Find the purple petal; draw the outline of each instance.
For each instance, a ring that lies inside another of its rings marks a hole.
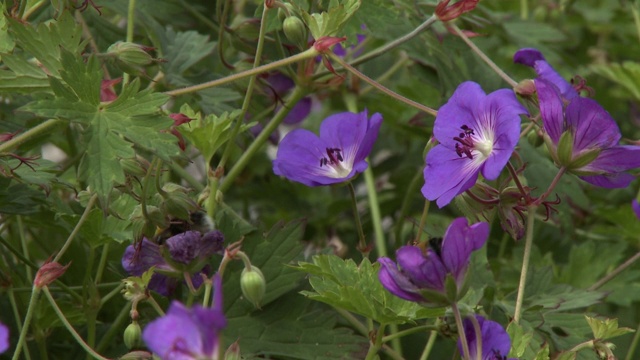
[[[131,275],[135,276],[139,276],[154,266],[161,269],[170,270],[171,268],[163,259],[158,245],[144,238],[143,239],[140,245],[135,244],[128,246],[125,251],[121,260],[122,267]],[[140,246],[138,251],[137,246]]]
[[[209,355],[217,353],[218,349],[219,341],[218,333],[228,325],[222,309],[223,305],[222,301],[223,297],[222,292],[222,284],[220,276],[216,274],[213,280],[214,303],[212,308],[203,308],[199,306],[195,306],[193,309],[193,319],[197,322],[203,341],[203,352]]]
[[[634,176],[627,173],[614,173],[612,174],[599,175],[587,176],[580,176],[581,179],[593,185],[605,188],[626,188],[635,178]]]
[[[198,256],[201,258],[206,258],[214,254],[222,255],[224,252],[224,236],[221,231],[215,230],[206,233],[201,237],[200,242],[201,240],[200,250]]]
[[[474,116],[478,119],[478,133],[486,133],[486,137],[493,138],[493,149],[490,156],[486,160],[482,170],[483,176],[489,180],[495,180],[499,175],[511,156],[519,139],[520,131],[520,114],[527,114],[526,110],[518,101],[513,91],[506,89],[502,89],[489,94],[478,108],[479,113]]]
[[[580,96],[570,83],[565,80],[561,75],[556,72],[554,68],[550,66],[541,53],[537,49],[529,48],[525,48],[518,51],[514,54],[514,62],[534,68],[538,76],[536,80],[543,80],[548,81],[556,86],[559,90],[561,95],[564,99],[570,100]]]
[[[620,131],[617,125],[608,112],[603,109],[597,102],[591,99],[578,97],[570,102],[565,111],[567,128],[572,130],[574,134],[574,144],[573,149],[574,157],[582,151],[594,149],[605,149],[617,145],[621,137]]]
[[[396,296],[409,301],[420,302],[424,301],[423,297],[417,293],[419,290],[416,286],[412,284],[406,276],[399,271],[396,264],[391,259],[384,257],[378,259],[378,261],[381,265],[378,275],[380,281],[384,288]]]
[[[142,337],[148,348],[163,359],[191,360],[203,355],[203,345],[199,327],[193,320],[188,309],[175,300],[171,305],[166,315],[149,323],[144,329]]]
[[[440,108],[435,120],[433,133],[435,138],[444,146],[454,151],[456,142],[453,138],[459,136],[460,130],[464,124],[475,129],[478,127],[476,116],[477,112],[477,106],[483,101],[486,96],[479,84],[468,81],[459,85],[447,103]]]
[[[424,171],[425,184],[422,188],[422,194],[429,200],[437,200],[437,205],[441,208],[450,203],[453,198],[472,187],[475,183],[482,163],[477,163],[466,157],[459,157],[453,150],[449,149],[442,145],[437,145],[427,154],[426,165]]]
[[[151,278],[147,286],[148,289],[154,291],[163,296],[167,297],[171,295],[176,289],[179,285],[180,281],[176,278],[158,273],[154,273]]]
[[[564,129],[564,114],[563,103],[557,88],[555,85],[543,80],[536,80],[535,83],[539,100],[541,117],[543,121],[543,125],[546,132],[554,144],[557,144]]]
[[[343,150],[344,162],[356,164],[363,161],[369,154],[378,135],[378,132],[382,122],[382,116],[378,113],[374,114],[369,120],[366,110],[357,114],[347,112],[333,115],[325,119],[320,126],[320,139],[329,146],[339,148]]]
[[[187,264],[194,260],[200,252],[201,242],[201,233],[197,231],[186,231],[186,232],[175,235],[166,240],[166,244],[172,259],[183,264]]]
[[[481,332],[482,350],[481,359],[487,359],[502,358],[507,356],[510,350],[511,346],[509,335],[499,323],[485,319],[481,316],[475,315],[477,321]],[[477,353],[477,335],[473,323],[470,319],[466,318],[463,322],[464,331],[466,336],[471,358],[474,359],[478,358]],[[462,344],[458,339],[458,348],[462,352]]]
[[[312,99],[309,97],[305,97],[295,104],[291,109],[285,118],[284,117],[283,123],[290,125],[297,124],[303,120],[310,114],[312,106]]]
[[[0,324],[0,354],[4,352],[9,349],[10,344],[9,339],[9,328],[5,325],[1,323]]]
[[[269,74],[266,80],[271,88],[276,94],[277,97],[279,98],[283,97],[286,92],[293,88],[295,84],[293,80],[287,76],[279,72],[276,72]]]
[[[456,218],[448,228],[444,236],[442,247],[442,258],[445,266],[448,272],[454,275],[455,280],[459,283],[462,281],[469,263],[471,252],[482,247],[488,238],[489,232],[489,225],[484,222],[477,223],[471,226],[468,225],[466,218]]]
[[[325,152],[327,147],[317,136],[308,130],[300,129],[296,129],[286,135],[279,145],[276,160],[273,161],[273,169],[275,174],[286,177],[290,180],[302,183],[308,186],[316,186],[333,184],[343,182],[346,178],[335,178],[330,176],[331,174],[327,166],[321,167],[320,160],[326,156]]]
[[[412,246],[404,246],[397,250],[396,255],[397,261],[403,273],[407,275],[413,284],[419,288],[430,289],[438,291],[444,291],[444,280],[447,274],[446,269],[438,255],[433,250],[428,249],[425,255],[420,247]]]
[[[637,218],[640,219],[640,204],[637,199],[633,199],[631,205],[634,212]]]

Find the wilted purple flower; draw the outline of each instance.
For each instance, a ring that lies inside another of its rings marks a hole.
[[[481,332],[481,356],[478,357],[478,339],[475,328],[471,319],[467,318],[463,320],[463,326],[468,346],[471,359],[492,360],[507,360],[506,356],[509,354],[511,346],[509,335],[499,323],[487,319],[478,315],[474,315],[477,321]],[[462,344],[459,338],[457,343],[458,349],[462,354]],[[511,360],[518,360],[516,359],[508,359]]]
[[[280,142],[276,158],[273,162],[273,169],[275,174],[309,186],[317,186],[334,184],[346,181],[365,170],[368,165],[365,159],[369,154],[377,137],[382,120],[382,116],[376,112],[369,120],[367,111],[357,114],[345,112],[333,115],[325,119],[320,126],[320,137],[305,129],[296,129],[287,134],[284,139]]]
[[[579,96],[578,92],[574,88],[571,84],[564,79],[545,59],[541,52],[533,48],[524,48],[514,53],[514,62],[534,68],[537,74],[537,79],[545,80],[554,84],[559,89],[562,96],[565,100],[570,100]]]
[[[447,205],[454,197],[471,188],[475,183],[480,172],[488,180],[496,179],[509,160],[519,139],[520,125],[520,114],[527,114],[526,109],[519,103],[512,90],[502,89],[486,95],[479,85],[473,82],[463,82],[456,90],[448,102],[439,109],[434,126],[433,134],[440,144],[428,152],[424,173],[425,183],[422,189],[423,195],[430,200],[436,200],[439,207]]]
[[[4,352],[8,349],[10,345],[9,340],[9,330],[7,326],[1,323],[0,324],[0,354]]]
[[[558,89],[554,84],[542,79],[536,79],[535,83],[540,105],[541,116],[546,134],[545,140],[555,161],[577,175],[583,180],[594,185],[607,188],[622,188],[627,186],[635,177],[625,172],[640,166],[640,146],[618,145],[621,135],[618,126],[608,113],[595,101],[588,98],[576,97],[567,102]]]
[[[379,273],[379,280],[388,291],[401,298],[412,301],[430,304],[443,305],[457,300],[448,298],[445,286],[447,277],[450,276],[457,286],[457,297],[464,295],[464,285],[467,269],[472,251],[481,248],[487,240],[489,233],[489,225],[484,222],[468,225],[466,218],[457,218],[449,226],[444,236],[441,246],[423,248],[419,246],[404,246],[396,251],[397,264],[387,257],[378,258],[381,265]]]
[[[182,360],[217,359],[219,351],[219,332],[226,327],[227,323],[222,307],[223,303],[221,279],[216,273],[214,280],[214,303],[212,308],[204,308],[196,304],[190,310],[179,302],[173,301],[166,315],[149,323],[143,331],[142,337],[148,348],[163,360]]]
[[[637,218],[640,219],[640,204],[637,199],[633,199],[635,200],[632,200],[632,208]]]
[[[162,295],[167,296],[173,292],[179,283],[178,278],[182,278],[185,270],[192,273],[191,281],[196,288],[202,284],[201,272],[207,272],[208,268],[203,266],[206,259],[214,254],[222,252],[224,239],[222,233],[216,230],[203,235],[197,231],[189,231],[173,236],[166,240],[165,245],[172,260],[176,263],[184,264],[185,268],[177,269],[165,261],[162,255],[160,245],[150,241],[145,238],[140,245],[129,245],[123,255],[121,262],[123,267],[130,275],[139,276],[152,267],[156,270],[148,284],[148,288],[157,292]],[[197,269],[191,269],[193,265]]]

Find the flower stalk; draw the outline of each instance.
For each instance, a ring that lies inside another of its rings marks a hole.
[[[528,209],[527,222],[524,253],[520,279],[519,283],[514,315],[514,322],[519,323],[522,313],[522,307],[525,291],[527,276],[531,254],[533,240],[536,206],[530,206]]]

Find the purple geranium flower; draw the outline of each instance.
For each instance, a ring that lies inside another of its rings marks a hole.
[[[382,116],[376,112],[369,120],[366,111],[358,114],[350,113],[342,113],[333,115],[325,119],[321,124],[319,137],[307,130],[297,129],[292,131],[280,142],[276,158],[273,162],[273,169],[275,174],[309,186],[317,186],[334,184],[346,181],[365,170],[368,165],[365,159],[369,154],[377,137],[382,120]]]
[[[293,80],[287,76],[279,72],[275,72],[268,75],[266,79],[272,92],[271,96],[273,101],[281,101],[289,91],[293,88],[295,84]],[[283,120],[283,123],[291,125],[300,123],[303,120],[310,114],[312,106],[312,99],[309,97],[305,97],[299,101],[292,107],[287,115]]]
[[[531,48],[524,48],[514,53],[514,62],[534,68],[537,74],[537,79],[545,80],[554,84],[560,91],[563,98],[570,100],[579,96],[579,95],[572,85],[568,82],[559,74],[555,70],[546,60],[539,50]]]
[[[474,315],[477,321],[481,332],[481,347],[480,352],[481,356],[478,357],[478,337],[472,320],[467,318],[463,320],[463,326],[470,354],[470,359],[493,360],[505,360],[510,351],[511,345],[509,336],[503,327],[498,323],[487,319],[478,315]],[[462,354],[462,344],[459,338],[457,343],[458,349]],[[508,359],[511,360],[518,360],[516,359]]]
[[[387,257],[378,258],[381,265],[379,273],[379,280],[386,289],[398,297],[412,301],[430,304],[445,305],[457,299],[448,299],[445,287],[447,277],[450,276],[454,280],[458,290],[458,297],[463,296],[466,273],[472,251],[481,248],[487,240],[489,233],[489,225],[484,222],[468,225],[466,218],[457,218],[449,226],[444,236],[441,246],[423,248],[419,246],[404,246],[396,251],[397,264]]]
[[[10,344],[9,341],[9,330],[7,326],[1,323],[0,324],[0,354],[4,352],[9,349]]]
[[[156,271],[148,284],[148,288],[157,292],[162,295],[167,296],[173,292],[179,283],[178,278],[182,278],[185,270],[193,272],[191,279],[193,285],[197,288],[202,284],[202,278],[199,274],[208,272],[208,268],[204,264],[208,258],[214,254],[222,254],[224,238],[221,232],[215,230],[202,235],[199,231],[188,231],[171,237],[164,242],[171,258],[175,263],[184,264],[186,268],[176,269],[163,258],[160,245],[143,238],[141,245],[129,245],[123,255],[121,262],[123,267],[130,275],[139,276],[154,266]],[[197,267],[197,269],[190,268]]]
[[[607,188],[619,188],[626,187],[635,177],[625,172],[640,166],[640,146],[626,146],[618,144],[621,136],[618,126],[608,113],[595,101],[589,98],[575,97],[567,102],[555,84],[543,79],[536,79],[535,83],[540,105],[541,116],[546,134],[545,140],[555,161],[577,175],[583,180],[594,185]],[[562,137],[567,141],[572,141],[559,152],[557,147]]]
[[[166,315],[149,323],[143,331],[142,337],[149,349],[163,360],[183,360],[218,359],[219,349],[219,332],[226,327],[227,323],[222,307],[222,291],[221,278],[216,274],[214,278],[214,303],[212,308],[204,308],[198,305],[189,309],[177,301],[173,301]]]
[[[439,109],[435,122],[433,133],[439,144],[428,153],[424,173],[425,183],[422,189],[423,195],[430,200],[436,200],[439,207],[447,205],[454,197],[471,188],[475,183],[480,172],[489,181],[497,178],[511,156],[519,139],[520,125],[520,114],[527,114],[526,109],[519,103],[512,90],[502,89],[486,95],[479,85],[473,82],[463,82],[456,90],[448,102]]]

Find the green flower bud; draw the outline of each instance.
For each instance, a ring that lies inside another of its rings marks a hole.
[[[141,336],[141,328],[137,321],[134,321],[128,325],[124,332],[124,342],[128,349],[132,349],[140,347],[142,343]]]
[[[241,289],[244,297],[252,303],[256,308],[260,309],[260,304],[266,292],[266,281],[260,269],[252,265],[249,271],[246,267],[242,272],[240,280]]]
[[[307,33],[306,28],[303,22],[299,18],[294,16],[290,16],[284,20],[283,25],[283,31],[288,40],[295,44],[299,46],[303,46],[307,41]]]
[[[141,177],[145,176],[148,170],[149,164],[146,160],[142,159],[134,158],[129,158],[127,159],[120,159],[120,164],[125,173],[125,174],[137,177]]]
[[[146,50],[147,48],[141,45],[129,42],[120,42],[120,41],[113,44],[107,49],[107,54],[114,56],[118,60],[129,66],[143,66],[152,63],[154,59]]]
[[[120,360],[151,360],[153,356],[150,352],[146,351],[136,350],[137,351],[132,351],[118,358]]]
[[[176,184],[168,183],[163,186],[163,194],[164,200],[162,206],[163,210],[169,215],[176,218],[184,220],[190,220],[190,214],[198,210],[198,206],[195,201],[190,198],[187,194],[188,190],[185,188]]]
[[[243,39],[250,40],[254,40],[258,39],[259,35],[260,27],[260,19],[248,19],[243,21],[233,28],[235,34]]]
[[[146,205],[146,209],[148,218],[145,218],[142,212],[142,205],[137,205],[129,218],[132,223],[132,227],[135,239],[139,239],[144,236],[150,239],[154,237],[157,228],[163,229],[169,226],[166,218],[158,207],[149,205]]]
[[[565,131],[561,136],[558,142],[557,147],[557,158],[560,164],[561,165],[566,166],[570,164],[572,160],[573,156],[573,144],[574,142],[573,135],[570,131]]]
[[[293,5],[289,3],[283,3],[286,8],[286,10],[280,7],[278,9],[278,18],[282,23],[289,16],[291,16],[296,15],[294,9]]]
[[[225,352],[224,356],[224,360],[241,360],[240,346],[239,345],[238,341],[237,339],[234,343],[229,346]]]
[[[535,147],[538,147],[543,144],[544,141],[542,136],[539,135],[537,131],[533,130],[528,133],[527,137],[528,143]]]

